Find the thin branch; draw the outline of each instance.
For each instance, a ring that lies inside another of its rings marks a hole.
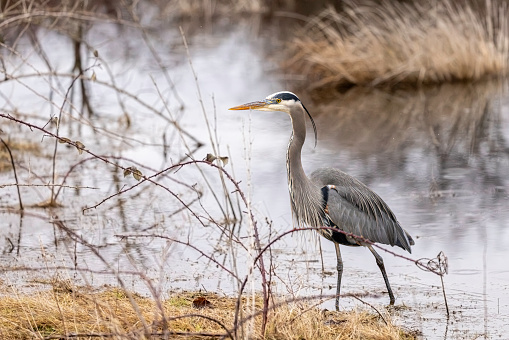
[[[231,271],[225,267],[212,256],[207,254],[201,250],[196,246],[192,245],[191,243],[178,240],[179,239],[172,238],[168,236],[156,234],[115,234],[114,236],[121,238],[146,238],[150,237],[155,238],[159,238],[167,240],[181,244],[187,246],[196,251],[202,256],[208,259],[213,262],[218,266],[229,274],[238,281],[240,282],[240,278]]]
[[[73,141],[69,140],[36,125],[23,121],[12,116],[0,113],[0,117],[2,117],[15,122],[26,126],[32,129],[35,129],[45,133],[45,135],[53,137],[64,143],[71,145],[84,152],[105,163],[121,169],[130,171],[128,168],[111,161],[104,156],[96,154]],[[197,163],[203,163],[218,168],[216,165],[203,161],[197,161],[193,160],[193,161],[172,166],[149,177],[143,176],[141,181],[136,185],[134,187],[146,181],[147,181],[165,190],[169,193],[181,203],[202,225],[204,225],[199,216],[175,193],[165,186],[151,179],[165,172],[170,169],[188,164]],[[227,176],[233,183],[237,184],[229,174]],[[84,211],[91,208],[84,208],[83,211]]]
[[[57,123],[56,134],[54,135],[58,136],[60,130],[61,120],[64,107],[68,100],[68,96],[76,81],[87,71],[95,67],[95,63],[87,69],[79,71],[78,75],[73,78],[66,92],[61,106],[59,111],[59,115]],[[52,160],[52,184],[55,185],[56,175],[56,159],[59,140],[55,140],[53,153]],[[51,204],[54,204],[56,200],[55,196],[54,185],[51,188]]]
[[[82,186],[75,186],[59,184],[26,184],[12,183],[10,184],[1,184],[0,187],[1,188],[13,186],[22,187],[57,187],[61,188],[80,189],[91,189],[96,190],[100,189],[98,187]]]
[[[365,304],[370,307],[377,312],[386,325],[388,325],[388,323],[381,313],[379,312],[377,308],[376,308],[371,304],[365,301],[354,295],[342,295],[345,296],[349,296]]]
[[[14,175],[16,183],[17,190],[19,201],[19,206],[21,211],[25,210],[24,209],[22,202],[17,174],[14,159],[12,153],[7,143],[1,138],[0,137],[0,141],[3,143],[9,154]]]

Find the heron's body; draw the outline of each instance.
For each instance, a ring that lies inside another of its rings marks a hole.
[[[362,183],[351,176],[337,169],[331,168],[324,168],[314,171],[309,178],[305,175],[301,161],[301,152],[306,136],[306,129],[305,120],[307,114],[313,123],[316,139],[316,129],[310,114],[301,102],[293,93],[286,91],[271,94],[263,101],[250,103],[232,108],[237,110],[252,109],[266,111],[282,111],[290,114],[293,128],[287,151],[287,168],[289,192],[293,215],[299,225],[317,228],[328,227],[318,230],[319,234],[336,244],[338,279],[336,301],[336,309],[339,308],[339,297],[343,265],[338,244],[352,246],[367,246],[375,257],[382,273],[390,296],[390,303],[394,304],[394,297],[385,270],[382,258],[372,247],[372,243],[379,243],[397,246],[411,252],[410,246],[414,244],[413,240],[407,232],[401,227],[394,214],[385,202],[374,192]]]
[[[395,245],[411,252],[409,236],[401,227],[392,211],[380,197],[361,182],[341,171],[333,168],[323,168],[315,171],[310,175],[311,182],[321,189],[322,197],[321,203],[325,214],[322,214],[322,226],[336,227],[346,233],[335,232],[330,229],[322,229],[320,233],[329,240],[343,245],[352,246],[366,245],[363,239],[378,243]],[[355,238],[344,234],[358,235],[362,238]]]

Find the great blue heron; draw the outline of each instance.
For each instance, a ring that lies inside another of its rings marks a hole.
[[[317,139],[316,126],[309,112],[295,94],[286,90],[269,95],[265,100],[249,103],[231,108],[229,110],[241,110],[278,111],[285,112],[291,116],[293,131],[289,141],[286,158],[288,182],[292,212],[299,226],[306,225],[313,228],[330,227],[317,230],[321,235],[335,244],[337,259],[337,285],[335,306],[338,311],[341,281],[343,266],[339,245],[356,246],[366,246],[376,258],[376,262],[382,273],[390,298],[390,304],[394,305],[395,299],[385,269],[382,257],[373,249],[372,242],[394,245],[401,247],[411,253],[411,246],[414,242],[411,236],[401,227],[394,214],[385,202],[374,192],[355,178],[337,169],[331,168],[324,168],[314,171],[309,179],[303,171],[301,159],[301,152],[306,136],[306,115],[311,119],[315,135],[315,145]],[[337,228],[343,232],[337,232],[330,228]]]

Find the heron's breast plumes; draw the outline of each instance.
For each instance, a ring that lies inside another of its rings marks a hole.
[[[289,142],[289,146],[287,156],[287,167],[288,183],[292,212],[299,227],[320,227],[324,226],[323,218],[324,214],[322,203],[321,191],[305,174],[300,163],[300,154],[298,158],[292,157],[293,139],[293,133]]]

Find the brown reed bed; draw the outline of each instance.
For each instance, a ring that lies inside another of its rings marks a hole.
[[[275,2],[268,0],[148,0],[129,2],[119,0],[77,0],[73,1],[59,0],[0,0],[0,15],[9,22],[5,26],[10,26],[28,22],[38,24],[44,21],[48,21],[48,25],[54,26],[57,21],[70,20],[110,20],[114,19],[130,21],[134,19],[132,13],[147,6],[154,6],[159,9],[155,18],[163,19],[167,18],[204,17],[236,15],[240,14],[267,13],[275,9],[289,9],[295,7],[299,0],[287,0],[283,2]]]
[[[237,299],[210,293],[182,292],[169,294],[167,298],[158,303],[152,298],[110,287],[106,287],[99,291],[83,287],[75,287],[65,281],[52,281],[52,289],[28,293],[21,293],[2,284],[0,300],[0,337],[7,339],[54,339],[70,337],[74,339],[87,339],[96,337],[118,339],[160,338],[165,328],[170,338],[218,338],[229,332],[234,338],[285,339],[410,339],[415,336],[403,331],[390,322],[390,317],[386,315],[387,325],[377,314],[366,311],[328,312],[310,306],[306,303],[296,303],[284,304],[271,312],[265,336],[256,333],[261,319],[261,315],[254,318],[253,333],[249,333],[249,320],[244,325],[243,330],[237,329],[236,335],[233,326]],[[248,316],[253,313],[252,305],[243,298],[241,315]],[[257,297],[254,304],[254,313],[262,308],[261,298]],[[207,301],[201,306],[196,302]]]
[[[491,1],[475,6],[452,0],[408,3],[392,2],[368,2],[346,1],[342,12],[329,8],[309,22],[303,32],[293,39],[289,48],[292,58],[285,64],[289,69],[298,70],[310,80],[316,89],[331,86],[359,85],[370,86],[406,84],[414,86],[418,85],[460,81],[475,81],[489,77],[505,76],[508,72],[509,44],[509,13],[505,2]]]

